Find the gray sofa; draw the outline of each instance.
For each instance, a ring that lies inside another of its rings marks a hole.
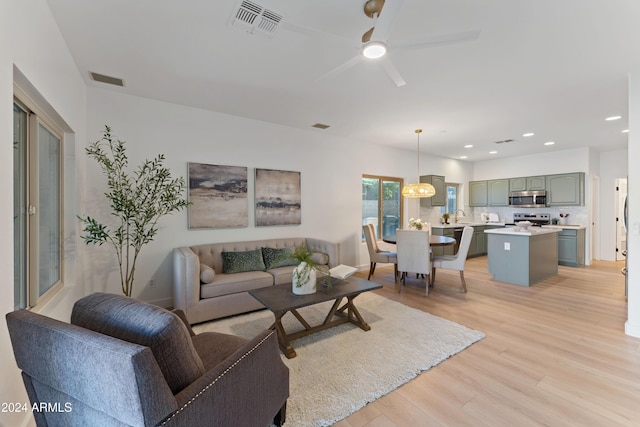
[[[210,426],[231,427],[283,425],[286,414],[286,402],[289,395],[289,371],[282,361],[274,331],[265,331],[252,339],[212,332],[195,335],[180,312],[173,312],[120,295],[97,293],[83,298],[74,305],[70,325],[26,310],[20,310],[7,314],[6,319],[17,365],[21,370],[25,386],[32,405],[61,405],[54,410],[33,411],[37,426]]]
[[[251,311],[264,307],[247,292],[252,289],[286,283],[291,283],[294,265],[279,266],[268,260],[266,255],[287,248],[292,248],[304,245],[314,254],[313,260],[328,269],[339,264],[339,245],[324,240],[311,238],[283,238],[238,242],[215,243],[173,249],[173,287],[174,307],[183,311],[190,324],[197,323]],[[256,253],[262,253],[264,264],[246,268],[229,269],[232,255],[248,255],[256,262]],[[263,248],[274,249],[267,253]]]

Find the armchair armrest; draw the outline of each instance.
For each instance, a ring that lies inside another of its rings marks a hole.
[[[179,409],[158,425],[169,426],[196,425],[210,425],[215,419],[215,425],[228,426],[269,425],[285,406],[289,393],[289,371],[282,361],[275,331],[266,331],[249,341],[226,359],[176,395]],[[246,401],[255,403],[247,406]]]

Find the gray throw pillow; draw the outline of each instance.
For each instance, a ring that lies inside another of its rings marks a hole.
[[[255,249],[257,250],[246,251],[222,252],[223,266],[223,273],[235,273],[251,271],[265,271],[266,269],[263,259],[261,249]]]
[[[273,248],[263,247],[261,249],[264,262],[267,270],[280,267],[296,265],[298,260],[290,257],[294,251],[294,247],[282,248]]]
[[[313,252],[310,257],[310,258],[315,264],[320,265],[325,265],[329,263],[329,257],[327,254],[320,252]]]

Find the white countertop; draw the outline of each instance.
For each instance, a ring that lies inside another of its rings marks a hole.
[[[532,227],[525,231],[521,231],[515,227],[510,227],[506,228],[502,228],[486,230],[484,232],[488,234],[516,235],[523,236],[534,236],[538,235],[556,233],[560,233],[562,229],[559,227],[550,227],[546,228],[538,227]]]
[[[442,224],[438,224],[432,223],[431,228],[461,228],[467,226],[481,226],[490,225],[501,226],[499,227],[506,226],[504,222],[495,223],[497,222],[457,222],[459,223]]]
[[[570,224],[568,225],[543,225],[542,228],[550,228],[569,229],[586,229],[587,227],[582,225],[574,224],[575,225]]]

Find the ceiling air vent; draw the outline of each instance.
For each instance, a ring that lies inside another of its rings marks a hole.
[[[328,125],[320,123],[315,123],[317,124],[312,125],[312,127],[320,129],[326,129],[330,127],[330,125]]]
[[[283,17],[282,15],[267,9],[257,3],[247,0],[242,0],[234,10],[230,23],[234,26],[238,26],[245,29],[249,34],[261,34],[270,38],[274,36]]]
[[[507,139],[503,140],[493,142],[496,144],[501,144],[513,142],[516,140],[513,139]]]
[[[124,83],[123,79],[109,76],[93,72],[90,72],[90,76],[92,80],[103,83],[124,87]]]

